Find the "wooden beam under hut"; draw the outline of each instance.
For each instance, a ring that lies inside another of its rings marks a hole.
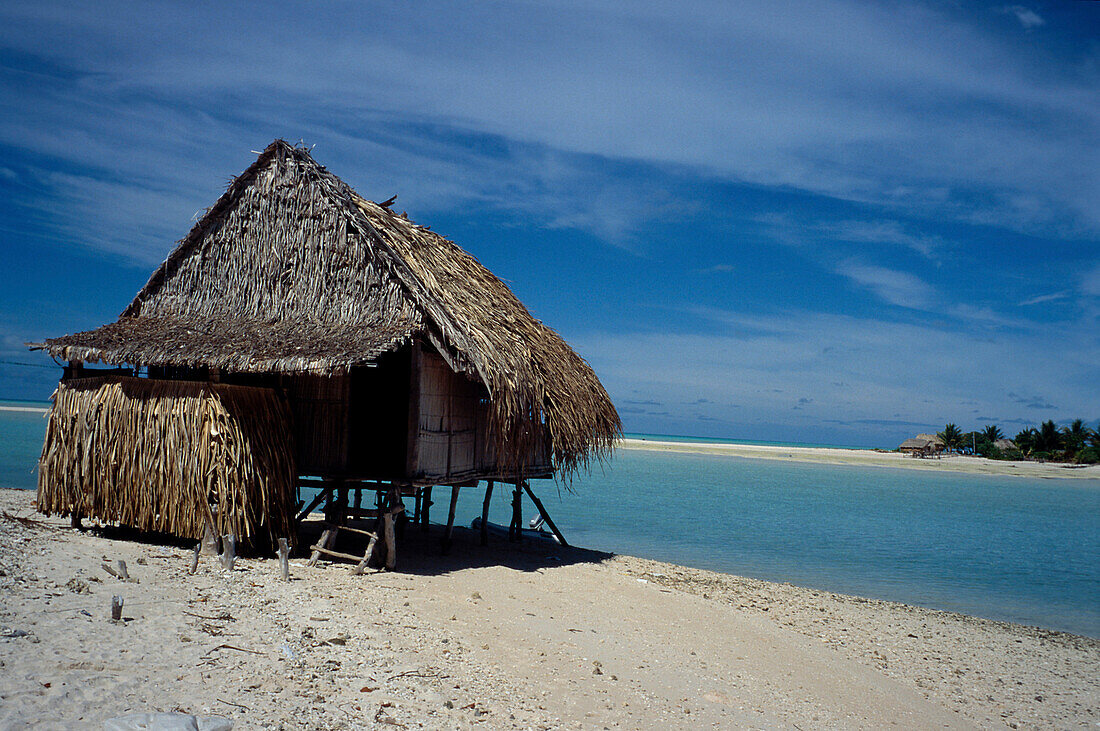
[[[522,534],[522,489],[518,479],[514,486],[512,500],[512,516],[509,531],[509,542],[515,542],[521,540]]]
[[[526,481],[521,481],[522,486],[534,503],[541,516],[557,539],[560,545],[565,546],[569,545],[562,534],[548,514],[541,501],[534,493]]]
[[[433,504],[432,497],[432,486],[427,486],[421,489],[423,493],[421,507],[422,513],[420,517],[420,524],[422,532],[427,532],[429,528],[430,508]]]
[[[492,493],[494,488],[494,480],[488,480],[483,504],[481,525],[480,526],[480,545],[484,546],[488,545],[488,519]]]
[[[447,523],[442,542],[442,551],[445,555],[449,553],[452,539],[453,528],[460,487],[456,486],[452,486]]]

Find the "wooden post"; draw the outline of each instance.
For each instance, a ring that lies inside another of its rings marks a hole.
[[[421,529],[423,532],[427,532],[429,528],[430,507],[433,505],[432,497],[432,486],[423,487],[424,495],[422,502],[422,507],[423,513],[421,523]]]
[[[189,570],[189,574],[194,575],[196,572],[198,567],[199,559],[202,549],[203,543],[200,541],[194,548],[191,565]]]
[[[533,492],[525,480],[522,484],[524,489],[530,497],[544,520],[558,540],[559,544],[563,546],[568,546],[566,540],[552,520],[539,499]]]
[[[120,596],[116,595],[112,597],[111,606],[111,620],[117,622],[122,620],[122,610],[124,601]]]
[[[348,490],[343,479],[335,478],[331,480],[332,493],[326,507],[325,516],[326,522],[336,525],[342,525],[346,522],[348,503]]]
[[[488,545],[488,520],[491,498],[494,487],[494,482],[490,479],[487,483],[486,491],[483,503],[482,518],[480,529],[480,545],[484,546]]]
[[[290,580],[289,575],[289,547],[287,538],[278,538],[278,554],[281,572],[282,580],[287,582]]]
[[[70,516],[71,522],[71,528],[78,530],[83,530],[82,522],[82,516],[81,512],[77,509],[73,509]]]
[[[385,566],[387,570],[393,570],[396,565],[396,541],[394,531],[394,520],[392,512],[388,512],[383,515],[383,522],[384,538],[386,545],[386,557]]]
[[[222,544],[223,550],[221,555],[221,559],[223,566],[226,570],[232,571],[234,567],[236,558],[235,549],[235,536],[232,534],[225,534],[222,539]]]
[[[217,547],[218,540],[215,532],[212,527],[211,523],[208,521],[204,529],[204,534],[200,544],[202,552],[207,555],[219,555],[218,545]]]
[[[421,388],[422,346],[419,339],[414,338],[411,343],[410,352],[410,371],[408,395],[408,415],[406,453],[406,468],[405,473],[410,479],[419,474],[420,399],[421,395]]]
[[[422,498],[423,488],[417,488],[415,489],[413,522],[418,523],[420,522],[422,507]]]
[[[513,491],[512,508],[512,518],[509,531],[509,542],[515,542],[521,540],[522,536],[522,508],[521,504],[522,498],[522,490],[518,479]]]
[[[449,553],[452,537],[453,527],[458,497],[460,488],[456,486],[452,486],[452,490],[446,527],[442,543],[442,552],[445,554]]]
[[[118,560],[117,562],[119,577],[122,580],[128,582],[132,581],[132,580],[128,573],[126,563],[122,560]]]

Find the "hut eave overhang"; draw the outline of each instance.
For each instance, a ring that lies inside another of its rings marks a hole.
[[[309,323],[282,321],[274,322],[233,318],[182,319],[168,316],[127,317],[93,330],[47,340],[40,346],[56,358],[119,365],[126,364],[217,368],[235,372],[332,373],[373,362],[384,353],[396,350],[420,331],[420,324],[411,320],[346,324]]]

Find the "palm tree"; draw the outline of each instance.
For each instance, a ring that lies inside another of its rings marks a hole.
[[[957,450],[961,446],[963,439],[963,435],[960,429],[953,423],[948,423],[943,431],[936,434],[944,444],[945,448],[949,451]]]
[[[997,425],[987,425],[980,433],[981,438],[992,444],[998,440],[1003,438],[1003,433]]]
[[[1018,448],[1025,454],[1030,454],[1034,447],[1038,434],[1034,428],[1025,428],[1015,436],[1014,441]]]
[[[1062,436],[1064,445],[1067,452],[1074,453],[1084,448],[1091,435],[1091,431],[1085,424],[1082,419],[1075,419],[1070,426],[1062,428]]]
[[[1064,443],[1063,436],[1052,419],[1041,424],[1033,442],[1033,451],[1051,453],[1061,450]]]

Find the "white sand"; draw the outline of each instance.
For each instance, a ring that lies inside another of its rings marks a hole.
[[[239,728],[881,728],[1059,727],[1092,729],[1100,720],[1100,641],[896,604],[859,599],[625,557],[539,545],[479,547],[473,534],[458,530],[451,557],[439,556],[437,534],[405,533],[397,572],[352,576],[346,565],[293,566],[291,583],[280,582],[275,560],[241,559],[232,573],[205,556],[195,577],[187,574],[190,550],[76,532],[54,518],[28,528],[0,512],[0,625],[30,632],[26,637],[0,638],[0,729],[19,728],[32,721],[44,728],[99,727],[105,718],[138,711],[182,711],[231,717]],[[32,493],[0,489],[0,511],[33,517]],[[122,558],[138,583],[122,583],[99,567]],[[108,620],[111,594],[125,597],[124,624]]]
[[[916,458],[902,453],[872,450],[717,443],[672,442],[630,438],[621,440],[616,444],[619,449],[724,455],[733,457],[843,465],[949,471],[975,474],[1010,475],[1038,478],[1059,478],[1100,479],[1100,465],[1083,466],[1023,461],[1003,461],[963,455],[947,455],[936,458]]]
[[[49,412],[49,407],[32,407],[12,406],[0,405],[0,411],[18,412],[37,413],[45,414]]]

